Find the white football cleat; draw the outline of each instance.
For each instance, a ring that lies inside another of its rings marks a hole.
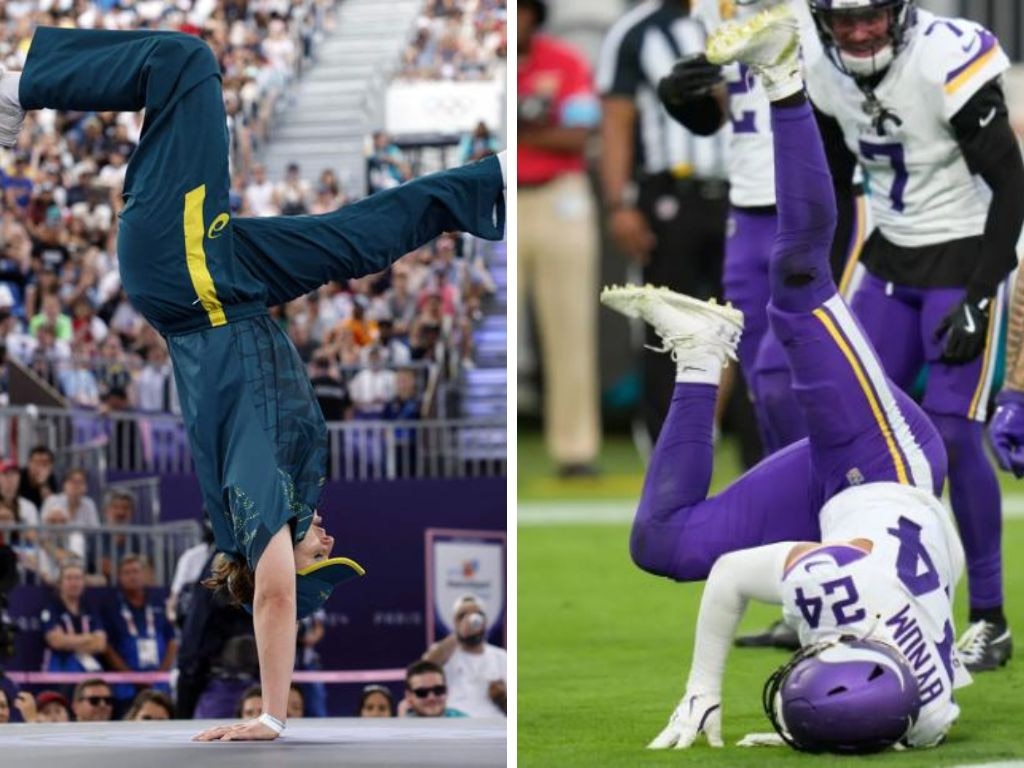
[[[15,145],[22,126],[25,114],[17,97],[17,91],[20,80],[20,72],[9,72],[0,65],[0,146],[9,148]]]
[[[669,352],[676,363],[680,381],[686,372],[698,372],[697,380],[701,380],[700,372],[708,374],[708,383],[717,383],[720,371],[730,359],[737,360],[736,349],[743,331],[743,313],[730,306],[717,304],[714,300],[703,301],[675,292],[663,287],[626,285],[606,287],[599,296],[602,304],[629,317],[641,319],[652,326],[664,345],[660,348],[650,348],[657,352]],[[683,377],[689,381],[695,379],[692,375]]]
[[[743,22],[727,22],[714,31],[707,40],[706,55],[710,62],[721,65],[736,62],[747,64],[758,76],[770,101],[776,101],[799,92],[803,89],[800,58],[799,24],[788,4],[784,3],[767,9]]]

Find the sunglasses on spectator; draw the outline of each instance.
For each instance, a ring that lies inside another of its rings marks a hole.
[[[112,696],[86,696],[81,699],[87,701],[91,706],[97,707],[102,706],[112,706],[114,700]]]
[[[412,689],[412,691],[417,698],[427,698],[431,693],[438,697],[445,695],[447,691],[447,685],[438,685],[431,687],[423,687]]]

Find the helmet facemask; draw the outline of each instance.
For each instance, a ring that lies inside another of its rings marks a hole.
[[[883,74],[906,43],[907,30],[913,18],[912,0],[810,0],[811,11],[819,37],[833,64],[844,73],[858,80],[867,80]],[[858,34],[863,35],[866,29],[877,30],[870,38],[857,39]]]

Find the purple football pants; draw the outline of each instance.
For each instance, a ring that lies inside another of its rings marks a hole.
[[[769,263],[769,324],[781,343],[790,369],[793,390],[807,424],[809,436],[768,457],[715,497],[707,498],[713,456],[712,435],[715,386],[677,383],[669,412],[653,454],[631,534],[631,555],[641,569],[678,580],[703,580],[720,554],[782,540],[820,540],[818,512],[827,499],[850,485],[883,481],[911,484],[939,493],[945,479],[946,457],[940,436],[923,412],[888,380],[865,333],[837,292],[828,260],[836,213],[832,183],[810,105],[772,109],[778,215],[778,226]]]
[[[950,499],[965,549],[970,607],[976,609],[997,607],[1003,604],[1001,549],[1001,503],[1000,490],[994,467],[984,451],[983,430],[997,361],[999,332],[1005,305],[1002,287],[991,305],[988,339],[983,355],[966,365],[951,365],[941,362],[941,343],[933,334],[943,318],[965,297],[964,288],[916,288],[892,285],[866,272],[850,303],[888,374],[898,387],[910,389],[924,364],[928,365],[927,383],[922,405],[941,434],[948,454]]]

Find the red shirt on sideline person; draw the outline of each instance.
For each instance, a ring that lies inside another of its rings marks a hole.
[[[556,125],[564,127],[595,128],[600,121],[600,108],[594,89],[590,67],[583,55],[570,45],[546,35],[534,34],[530,40],[528,50],[519,56],[517,82],[519,122],[521,131],[524,127]],[[518,145],[518,182],[524,185],[544,184],[565,173],[585,171],[585,158],[582,152],[564,152],[535,148],[521,141]]]

